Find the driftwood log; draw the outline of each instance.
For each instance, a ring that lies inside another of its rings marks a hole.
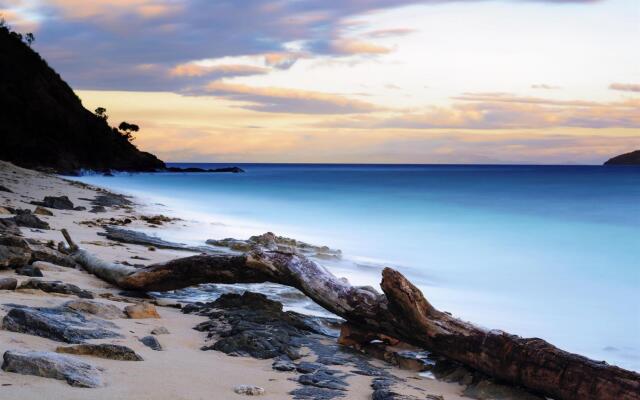
[[[302,255],[258,248],[243,255],[204,254],[182,258],[138,268],[106,262],[77,247],[67,233],[63,231],[76,261],[92,274],[123,289],[146,291],[164,291],[178,289],[204,283],[255,283],[272,282],[296,288],[323,307],[348,321],[353,326],[399,339],[459,362],[504,382],[520,386],[556,400],[640,400],[640,374],[564,351],[539,338],[524,338],[497,330],[485,330],[434,308],[417,288],[399,272],[389,268],[383,269],[381,287],[384,294],[377,293],[373,288],[352,286]]]

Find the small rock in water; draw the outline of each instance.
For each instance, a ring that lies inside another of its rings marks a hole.
[[[16,274],[25,276],[34,277],[43,277],[43,273],[42,272],[39,268],[32,266],[25,266],[16,269]]]
[[[252,385],[238,385],[234,387],[234,392],[238,394],[252,396],[256,396],[265,394],[265,392],[264,388]]]
[[[161,345],[157,339],[153,336],[146,336],[138,340],[141,342],[145,345],[153,350],[159,351],[163,350],[162,346]]]
[[[125,361],[141,361],[144,359],[128,347],[120,345],[110,344],[82,344],[78,345],[65,347],[57,347],[55,352],[60,353],[83,355],[89,355],[101,358]]]
[[[17,280],[14,278],[0,278],[0,290],[15,290],[17,286]]]
[[[72,357],[62,355],[50,352],[28,351],[10,351],[5,352],[3,357],[4,361],[1,368],[5,371],[18,373],[26,375],[32,375],[61,380],[65,380],[69,385],[78,387],[93,388],[102,386],[102,382],[100,370],[92,365]]]
[[[45,208],[41,207],[42,206],[37,206],[34,211],[33,214],[40,215],[49,216],[53,216],[54,214],[50,211]]]
[[[124,311],[130,319],[134,319],[157,318],[161,318],[156,309],[154,305],[149,303],[139,303],[141,304],[130,305],[125,307]]]
[[[152,329],[150,333],[154,335],[159,335],[168,334],[170,333],[168,329],[165,327],[157,327],[153,329]]]

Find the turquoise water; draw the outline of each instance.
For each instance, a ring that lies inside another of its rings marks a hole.
[[[202,242],[207,238],[243,237],[268,231],[343,250],[343,262],[323,262],[337,274],[357,284],[379,284],[381,266],[391,266],[400,270],[419,286],[434,305],[480,325],[543,338],[563,348],[625,367],[640,371],[640,168],[585,166],[307,165],[237,164],[248,172],[241,174],[121,174],[114,177],[83,176],[82,181],[141,196],[199,222],[199,229],[165,233],[180,241]]]

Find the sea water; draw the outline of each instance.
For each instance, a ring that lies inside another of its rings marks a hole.
[[[86,175],[79,180],[141,197],[164,210],[194,221],[196,228],[163,230],[159,234],[166,239],[202,244],[206,239],[243,238],[266,231],[342,250],[344,259],[321,261],[338,276],[346,276],[352,283],[378,286],[383,265],[396,268],[412,280],[435,307],[487,328],[497,328],[524,336],[544,338],[564,349],[631,369],[640,370],[640,167],[563,166],[387,165],[238,164],[246,173],[177,173]],[[220,164],[173,164],[171,166],[217,168]],[[187,292],[206,298],[207,290]]]

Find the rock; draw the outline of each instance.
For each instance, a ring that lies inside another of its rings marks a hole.
[[[130,200],[128,200],[125,196],[112,193],[104,193],[106,194],[97,195],[91,202],[92,205],[97,206],[109,207],[130,205],[133,204]]]
[[[58,196],[60,197],[52,196],[47,196],[41,201],[32,201],[31,204],[45,207],[54,209],[69,210],[74,210],[74,205],[67,196]]]
[[[108,359],[126,361],[143,361],[143,358],[128,347],[120,345],[110,344],[81,344],[77,345],[64,347],[62,346],[56,348],[56,353],[62,353],[80,355],[88,355]]]
[[[77,286],[72,284],[64,283],[60,281],[44,281],[35,279],[31,279],[20,285],[19,289],[38,289],[47,292],[65,294],[75,295],[81,298],[92,299],[94,298],[93,294],[86,290],[81,289]]]
[[[4,207],[0,207],[0,215],[8,215],[13,214],[8,209]]]
[[[47,222],[41,220],[33,214],[29,213],[23,213],[25,214],[20,214],[13,217],[12,219],[18,226],[39,229],[48,230],[51,228]]]
[[[13,193],[13,191],[6,187],[2,185],[0,185],[0,191],[3,192]]]
[[[63,307],[84,313],[94,315],[101,318],[108,319],[112,319],[125,318],[126,316],[124,312],[116,306],[109,304],[105,304],[89,300],[72,300],[63,304]]]
[[[157,311],[155,305],[148,303],[141,303],[137,304],[131,305],[125,307],[124,311],[126,315],[130,318],[134,319],[157,318],[161,318]]]
[[[0,232],[4,234],[16,235],[20,235],[20,230],[17,225],[14,219],[12,218],[0,218]]]
[[[256,396],[265,394],[265,392],[264,388],[252,385],[236,385],[233,390],[236,394],[252,396]]]
[[[78,387],[93,388],[102,386],[101,371],[92,365],[72,357],[60,355],[52,352],[29,351],[25,352],[21,351],[10,351],[5,352],[3,357],[4,361],[2,367],[3,371],[18,373],[26,375],[32,375],[61,380],[65,380],[69,385]]]
[[[159,335],[168,334],[170,333],[168,329],[165,327],[157,327],[153,329],[152,329],[150,333],[153,335]]]
[[[12,235],[8,235],[0,237],[0,269],[4,268],[13,267],[15,268],[22,267],[28,264],[31,259],[32,254],[29,245],[25,239]]]
[[[83,206],[77,206],[72,209],[75,211],[85,211],[87,208]]]
[[[310,374],[299,375],[298,382],[303,385],[308,385],[326,389],[345,391],[348,384],[342,379],[344,375],[341,376],[332,371],[323,369]]]
[[[103,206],[93,206],[89,212],[94,213],[102,213],[107,212],[106,208]]]
[[[466,388],[463,393],[465,396],[474,398],[480,400],[542,400],[545,398],[531,394],[521,389],[515,387],[498,384],[486,379],[480,381],[476,384],[471,385]]]
[[[17,280],[14,278],[0,278],[0,290],[15,290],[17,286]]]
[[[292,371],[296,370],[296,367],[294,363],[287,357],[283,357],[283,358],[276,359],[272,364],[272,368],[275,370],[282,371]]]
[[[32,264],[33,267],[36,267],[42,271],[48,271],[59,272],[63,271],[67,268],[65,267],[48,262],[44,261],[34,261]]]
[[[34,277],[43,277],[43,273],[42,272],[39,268],[32,266],[27,265],[27,266],[20,267],[15,270],[16,274],[25,276]]]
[[[38,244],[30,244],[31,256],[31,262],[42,261],[69,268],[75,268],[77,264],[74,259],[70,256],[56,249],[46,246]]]
[[[40,206],[37,206],[34,211],[33,214],[37,215],[52,216],[54,215],[51,211],[47,210],[47,209]]]
[[[146,346],[152,349],[153,350],[159,351],[163,350],[162,346],[161,345],[157,339],[153,336],[146,336],[139,339],[140,343],[141,342]]]
[[[70,343],[82,343],[86,340],[91,339],[117,338],[122,336],[108,329],[117,328],[114,324],[98,319],[88,319],[78,312],[63,307],[55,308],[35,308],[17,305],[7,313],[2,322],[3,328],[10,331],[24,333],[47,338],[58,341]]]
[[[163,215],[157,215],[153,216],[142,216],[139,218],[146,222],[153,225],[162,225],[162,224],[167,222],[171,222],[175,220],[175,218],[171,218]]]

